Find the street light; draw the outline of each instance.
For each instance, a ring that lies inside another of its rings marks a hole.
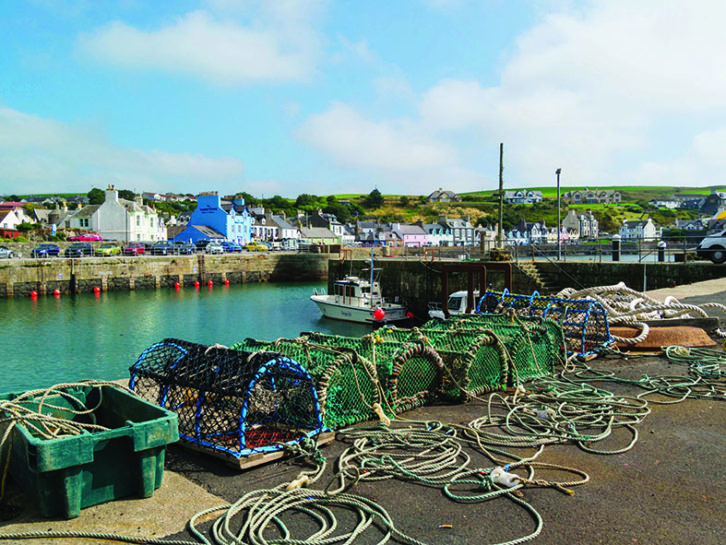
[[[560,180],[561,168],[557,168],[555,172],[557,179],[557,259],[561,261],[561,211],[560,202]]]

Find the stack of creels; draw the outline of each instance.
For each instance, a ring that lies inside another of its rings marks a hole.
[[[462,401],[470,397],[500,389],[509,382],[510,364],[509,353],[505,345],[495,333],[484,328],[476,329],[445,329],[440,327],[406,329],[391,328],[383,330],[382,336],[404,342],[418,341],[426,344],[430,344],[443,361],[444,369],[440,391],[445,398],[456,401]],[[438,321],[435,325],[440,326],[447,322]]]
[[[314,379],[308,371],[293,359],[279,352],[245,352],[169,338],[153,345],[144,351],[130,369],[130,388],[141,397],[177,414],[180,439],[202,450],[210,450],[236,460],[254,454],[281,450],[284,443],[294,443],[318,435],[323,427]]]
[[[346,337],[316,333],[304,333],[303,337],[313,343],[340,349],[346,348],[354,351],[359,357],[371,362],[376,370],[379,382],[384,393],[383,397],[385,411],[390,414],[398,414],[434,401],[440,392],[444,365],[440,357],[430,344],[419,342],[400,342],[377,333],[360,338]]]
[[[376,370],[372,363],[350,348],[316,343],[305,338],[287,339],[279,339],[275,341],[264,341],[249,338],[232,346],[232,350],[254,353],[281,353],[299,363],[314,377],[323,423],[327,428],[336,429],[376,418],[376,405],[385,407],[382,391]]]
[[[552,320],[561,326],[566,341],[568,353],[583,357],[596,353],[614,343],[608,325],[608,313],[601,303],[590,299],[570,299],[540,296],[536,292],[531,295],[520,295],[509,293],[506,289],[502,292],[487,291],[482,297],[477,308],[477,312],[487,314],[513,314],[519,318],[532,317]]]

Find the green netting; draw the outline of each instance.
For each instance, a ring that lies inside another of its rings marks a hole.
[[[375,368],[371,362],[353,350],[343,345],[327,345],[302,338],[294,339],[279,339],[275,341],[262,341],[249,338],[232,346],[231,349],[249,352],[264,352],[268,351],[282,354],[293,359],[309,371],[315,380],[317,393],[323,424],[330,429],[336,429],[375,418],[374,404],[386,405],[381,398],[377,373]]]
[[[470,315],[460,315],[444,320],[433,320],[426,323],[420,330],[427,336],[432,332],[465,330],[482,333],[487,332],[495,334],[505,346],[510,359],[510,371],[507,385],[533,378],[553,374],[557,363],[565,361],[565,344],[561,326],[554,321],[540,318],[523,318],[492,314],[474,314]]]
[[[458,329],[454,330],[430,329],[407,329],[389,328],[383,333],[384,337],[404,342],[415,340],[429,344],[440,356],[444,365],[444,369],[441,392],[445,397],[455,400],[465,399],[469,395],[477,395],[495,390],[507,383],[509,364],[509,358],[506,348],[499,338],[491,331]]]
[[[345,347],[353,350],[361,357],[373,363],[385,395],[385,409],[396,414],[406,411],[433,401],[441,389],[443,365],[441,358],[430,344],[419,342],[401,342],[377,333],[360,338],[334,336],[317,333],[306,333],[305,336],[312,342],[328,346]]]

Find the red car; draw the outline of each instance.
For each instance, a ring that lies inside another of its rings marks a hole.
[[[84,233],[79,235],[68,237],[67,241],[101,241],[102,239],[101,235],[94,233]]]
[[[126,245],[122,248],[123,255],[127,255],[131,256],[138,255],[145,255],[145,244],[141,242],[131,242]]]

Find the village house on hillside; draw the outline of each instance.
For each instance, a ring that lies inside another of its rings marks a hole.
[[[530,204],[541,202],[543,201],[543,195],[541,191],[527,190],[516,190],[512,191],[504,191],[504,200],[509,203]]]
[[[446,190],[440,188],[426,197],[426,202],[429,203],[462,202],[462,199],[459,195],[452,191]]]
[[[563,202],[570,204],[617,204],[621,202],[622,198],[621,192],[612,190],[587,190],[579,190],[569,191],[563,194],[562,197]]]

